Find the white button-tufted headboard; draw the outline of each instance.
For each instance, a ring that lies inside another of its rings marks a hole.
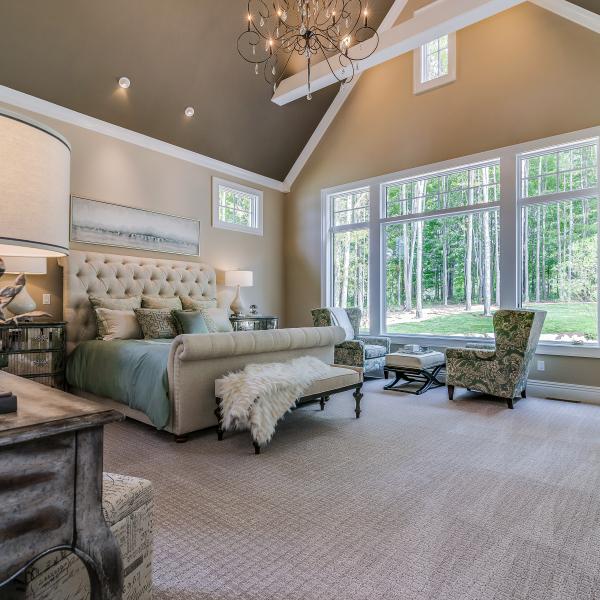
[[[216,297],[216,278],[214,269],[207,264],[107,254],[72,250],[68,256],[58,260],[63,269],[63,317],[67,324],[67,344],[69,353],[81,341],[92,339],[96,336],[96,321],[89,300],[89,295],[112,297],[124,297],[141,295],[178,296],[188,296],[199,299],[212,299]]]

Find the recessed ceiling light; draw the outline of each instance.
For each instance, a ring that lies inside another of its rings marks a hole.
[[[184,111],[186,116],[191,118],[192,117],[194,116],[195,111],[193,107],[189,106]]]
[[[124,76],[119,78],[118,83],[120,87],[126,89],[130,87],[131,83],[130,79]]]

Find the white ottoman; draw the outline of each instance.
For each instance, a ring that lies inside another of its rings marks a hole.
[[[445,356],[442,352],[432,351],[417,353],[413,353],[400,351],[386,355],[386,364],[384,368],[384,375],[386,379],[391,371],[395,376],[395,380],[391,383],[384,386],[384,390],[400,391],[420,395],[433,388],[444,386],[444,382],[438,380],[438,375],[445,365]],[[416,388],[415,384],[421,384]]]

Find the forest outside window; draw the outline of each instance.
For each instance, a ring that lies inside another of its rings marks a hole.
[[[541,337],[543,341],[579,344],[598,343],[598,145],[596,140],[522,156],[520,160],[521,232],[521,298],[523,306],[545,310],[547,315]]]
[[[499,271],[499,214],[497,208],[482,210],[484,205],[497,207],[500,196],[500,169],[497,161],[435,174],[385,185],[386,222],[384,226],[385,253],[385,332],[390,333],[471,337],[487,337],[493,335],[492,310],[499,305],[500,282]],[[427,212],[435,212],[435,217],[427,217]],[[426,218],[415,219],[416,214]]]
[[[459,345],[470,339],[493,339],[493,312],[498,308],[538,308],[547,312],[538,352],[553,354],[600,356],[598,285],[600,169],[598,157],[600,128],[591,128],[585,133],[566,134],[415,169],[324,191],[324,303],[339,306],[359,306],[363,311],[363,329],[373,335],[387,334],[407,343]]]
[[[333,195],[329,199],[332,242],[332,293],[330,304],[337,307],[359,307],[362,312],[361,329],[368,331],[369,327],[369,231],[367,226],[370,214],[369,202],[370,198],[368,187]]]
[[[251,188],[216,178],[213,178],[213,226],[215,227],[262,235],[262,192]]]

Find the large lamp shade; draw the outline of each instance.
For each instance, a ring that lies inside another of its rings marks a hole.
[[[233,271],[225,271],[225,286],[232,286],[249,287],[253,286],[253,271],[248,271],[235,270]]]
[[[61,135],[42,125],[16,114],[0,110],[0,256],[31,256],[54,257],[68,254],[69,236],[70,145]]]

